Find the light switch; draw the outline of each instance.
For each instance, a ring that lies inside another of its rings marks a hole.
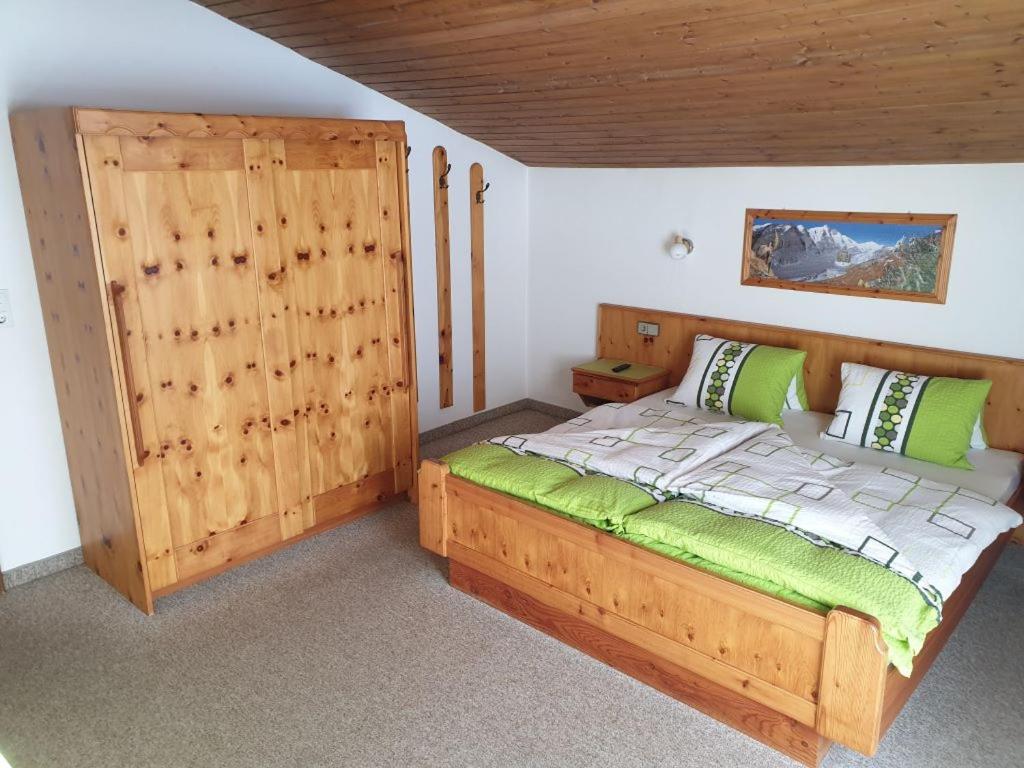
[[[8,289],[0,289],[0,328],[11,326],[13,323],[12,319]]]
[[[637,324],[638,333],[641,335],[654,337],[659,335],[660,331],[660,326],[656,323],[644,322],[642,321]]]

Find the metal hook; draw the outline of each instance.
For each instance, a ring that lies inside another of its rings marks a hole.
[[[484,194],[491,186],[490,182],[487,182],[484,187],[476,192],[475,197],[477,203],[482,204],[485,202],[484,198]]]
[[[446,169],[440,176],[438,181],[440,189],[445,189],[449,187],[448,183],[447,178],[452,166],[448,162]]]

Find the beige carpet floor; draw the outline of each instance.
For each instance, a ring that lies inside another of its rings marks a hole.
[[[0,599],[0,750],[15,768],[198,766],[244,767],[313,766],[701,766],[789,766],[790,761],[715,721],[448,587],[443,562],[418,548],[415,509],[403,503],[159,601],[157,616],[145,618],[82,566],[16,588]],[[872,760],[835,747],[825,765],[900,768],[1021,766],[1024,749],[1024,552],[1018,549],[1005,555],[946,649]],[[555,421],[539,412],[523,411],[427,445],[423,454],[433,457],[488,435],[543,430]]]

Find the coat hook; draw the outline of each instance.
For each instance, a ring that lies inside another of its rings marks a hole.
[[[446,169],[440,176],[438,181],[440,189],[445,189],[449,187],[448,183],[447,178],[452,166],[448,162]]]
[[[483,188],[477,191],[475,196],[476,202],[482,204],[485,202],[484,197],[484,193],[488,190],[491,185],[488,181]]]
[[[407,160],[410,157],[412,149],[411,145],[407,145],[405,152],[405,156]]]

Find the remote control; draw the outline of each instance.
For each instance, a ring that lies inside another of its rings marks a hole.
[[[631,367],[631,363],[623,363],[613,367],[612,372],[618,373],[626,370]]]

